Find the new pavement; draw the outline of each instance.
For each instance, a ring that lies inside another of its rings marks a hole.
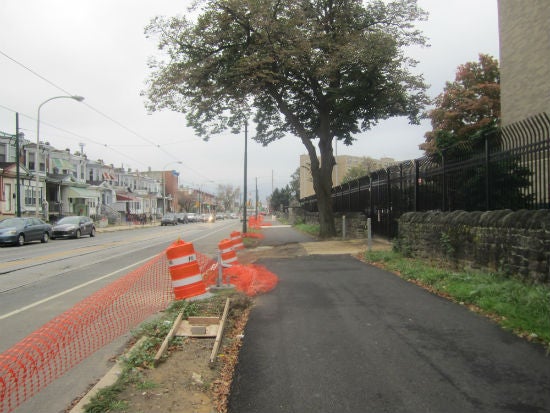
[[[366,264],[348,255],[324,255],[320,254],[290,258],[267,258],[257,261],[279,276],[280,282],[273,291],[257,298],[246,329],[229,401],[229,413],[261,412],[462,412],[550,412],[550,359],[542,346],[529,343],[502,329],[487,319],[459,305],[434,295],[390,273]],[[299,242],[302,236],[290,228],[274,228],[263,232],[267,235],[262,245],[281,244],[286,232],[287,239]]]

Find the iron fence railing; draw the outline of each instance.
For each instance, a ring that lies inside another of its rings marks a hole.
[[[375,233],[393,238],[397,233],[397,220],[404,212],[433,210],[448,211],[458,210],[539,209],[550,208],[550,119],[547,114],[541,114],[502,129],[500,136],[459,144],[438,154],[407,161],[376,171],[352,181],[334,187],[332,191],[333,209],[336,213],[361,212],[372,218],[372,228]],[[314,195],[300,200],[301,205],[306,211],[317,212],[317,202]]]

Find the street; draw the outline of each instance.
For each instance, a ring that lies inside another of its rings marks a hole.
[[[4,352],[32,332],[98,290],[133,270],[163,251],[178,238],[193,243],[196,251],[211,256],[215,256],[219,242],[240,226],[236,219],[211,223],[199,223],[166,227],[160,226],[100,233],[94,238],[85,237],[75,240],[53,240],[46,244],[35,243],[19,247],[0,248],[0,348],[0,352]],[[19,413],[41,411],[62,412],[75,397],[83,392],[112,366],[112,356],[120,352],[128,338],[128,334],[101,349],[15,410]]]

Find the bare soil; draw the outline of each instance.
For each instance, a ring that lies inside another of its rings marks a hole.
[[[244,300],[229,312],[220,349],[214,362],[210,364],[210,359],[215,340],[214,338],[176,338],[168,349],[162,362],[155,368],[140,370],[138,381],[134,381],[117,397],[127,405],[122,411],[135,413],[174,412],[199,413],[226,412],[226,404],[235,365],[237,361],[242,335],[249,315],[251,301]]]

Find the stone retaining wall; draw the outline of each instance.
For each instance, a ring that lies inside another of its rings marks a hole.
[[[351,238],[355,239],[362,238],[367,238],[367,217],[361,213],[345,213],[345,224],[346,238]],[[314,224],[319,225],[319,214],[314,212],[308,212],[298,207],[289,207],[288,217],[289,223],[294,224],[299,223]],[[343,223],[344,220],[342,214],[335,214],[335,224],[338,237],[342,237],[344,228]]]
[[[550,210],[521,211],[500,210],[498,211],[476,212],[455,211],[450,213],[436,212],[412,212],[403,214],[399,220],[399,233],[396,245],[401,251],[412,256],[451,260],[461,266],[490,270],[520,277],[527,280],[543,283],[550,283]]]

